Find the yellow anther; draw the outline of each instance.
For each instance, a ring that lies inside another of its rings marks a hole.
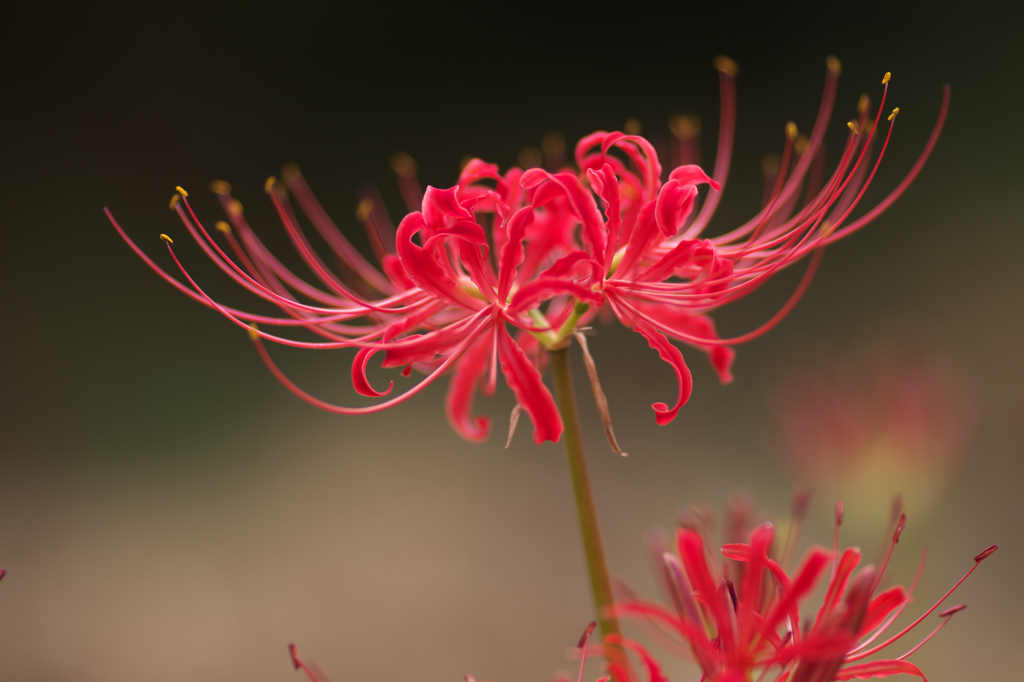
[[[797,137],[798,131],[797,125],[791,121],[787,123],[785,128],[787,139],[793,140]]]
[[[231,233],[231,226],[227,222],[223,221],[217,221],[215,225],[216,229],[225,235]]]
[[[415,178],[418,168],[417,162],[408,154],[404,152],[397,152],[392,155],[390,162],[393,171],[400,176],[406,178]]]
[[[779,171],[781,162],[779,157],[774,154],[768,154],[762,158],[762,170],[765,176],[775,176]]]
[[[169,203],[170,210],[174,210],[176,207],[180,199],[180,195],[174,194],[171,199]]]
[[[182,187],[178,186],[176,186],[176,191],[184,197],[188,197],[188,194]]]
[[[356,213],[356,217],[361,221],[365,221],[370,215],[374,207],[374,204],[372,200],[368,198],[364,198],[357,206]]]
[[[882,80],[883,85],[888,83],[891,77],[891,73],[890,72],[886,72]]]
[[[830,72],[834,75],[838,77],[841,73],[842,69],[840,59],[834,55],[830,55],[826,60],[827,67]]]
[[[851,120],[847,124],[848,128],[856,135],[860,133],[858,126],[856,121]]]
[[[802,156],[806,150],[809,143],[809,139],[806,135],[800,134],[794,142],[794,150],[797,154]]]
[[[236,216],[241,216],[243,213],[243,208],[241,202],[236,199],[232,199],[228,206],[228,212]]]
[[[540,150],[533,146],[529,146],[522,149],[518,156],[518,163],[521,168],[526,169],[538,167],[542,165],[542,156]]]
[[[723,55],[718,55],[713,61],[713,65],[716,69],[730,77],[736,77],[740,70],[738,65],[735,61],[728,57]]]
[[[888,116],[888,121],[893,121],[896,116],[900,113],[900,107],[895,107],[889,117]]]
[[[260,337],[258,331],[258,326],[254,323],[250,323],[248,333],[251,340],[255,342],[259,341]]]
[[[301,173],[297,164],[289,162],[282,167],[282,177],[287,182],[291,182],[292,178],[301,177]]]
[[[164,234],[160,234],[160,238],[166,242],[173,245],[173,241],[168,235]]]
[[[265,184],[264,189],[267,194],[270,194],[272,191],[276,182],[277,182],[275,176],[271,176],[267,178]]]
[[[625,121],[622,131],[629,135],[639,135],[642,130],[642,124],[639,119],[632,117]]]
[[[669,120],[669,127],[673,134],[679,139],[684,141],[694,138],[700,133],[702,125],[700,118],[694,114],[678,114],[672,116]]]
[[[554,131],[550,131],[542,137],[541,147],[545,155],[551,156],[553,155],[557,156],[563,153],[565,148],[565,138],[560,132]]]
[[[867,94],[862,94],[858,102],[857,109],[858,113],[863,115],[867,111],[870,106],[870,98]]]
[[[230,195],[232,188],[229,182],[221,180],[214,180],[210,185],[211,191],[218,195],[225,196]]]

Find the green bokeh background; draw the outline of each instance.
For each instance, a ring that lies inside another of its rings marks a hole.
[[[902,110],[886,160],[866,201],[881,199],[911,165],[931,129],[944,81],[954,86],[947,128],[923,175],[900,202],[868,229],[831,249],[809,294],[778,330],[739,349],[734,386],[720,387],[699,352],[686,351],[695,379],[694,397],[671,426],[657,427],[649,405],[674,395],[674,378],[641,338],[619,328],[600,329],[592,344],[627,460],[608,452],[590,399],[581,393],[582,416],[612,570],[651,595],[642,535],[688,503],[720,504],[731,489],[746,487],[763,507],[784,513],[792,486],[777,463],[766,396],[772,376],[811,352],[853,351],[879,338],[912,335],[953,358],[978,385],[982,418],[958,476],[931,519],[911,519],[893,570],[906,582],[924,544],[930,552],[918,606],[941,594],[991,542],[1002,547],[956,598],[971,607],[914,658],[935,681],[1013,678],[1021,625],[1022,403],[1022,169],[1019,13],[983,4],[813,5],[742,11],[737,7],[394,5],[244,3],[20,7],[6,13],[0,32],[3,104],[0,108],[0,280],[5,301],[0,349],[0,559],[10,572],[0,585],[0,678],[14,680],[294,680],[285,647],[292,640],[338,679],[457,680],[465,672],[496,681],[548,679],[591,615],[564,458],[558,445],[533,446],[528,424],[507,451],[500,433],[513,402],[506,389],[478,406],[500,426],[484,446],[462,442],[443,420],[443,385],[386,413],[356,419],[320,413],[293,398],[266,372],[242,331],[159,282],[121,243],[100,212],[108,205],[133,237],[167,267],[158,233],[183,233],[165,206],[176,184],[189,188],[200,214],[215,219],[215,200],[203,190],[214,177],[231,181],[256,230],[279,253],[290,251],[261,186],[286,161],[297,161],[326,208],[362,247],[353,211],[359,185],[378,184],[396,217],[400,206],[387,160],[398,149],[416,157],[424,183],[449,186],[467,153],[509,166],[523,147],[558,129],[569,139],[637,117],[655,135],[673,111],[695,111],[704,121],[705,166],[711,167],[718,108],[713,56],[726,53],[740,64],[738,133],[732,173],[713,232],[741,222],[761,205],[760,159],[781,147],[786,120],[809,130],[818,104],[826,54],[841,56],[844,70],[829,142],[833,159],[861,91],[877,94],[882,73],[892,71],[891,102]],[[346,354],[281,352],[275,355],[300,383],[325,398],[353,402]],[[799,273],[716,316],[723,334],[743,332],[767,318],[788,295]],[[233,305],[249,302],[182,240],[181,257],[209,290]],[[815,500],[809,539],[827,542],[831,500]],[[673,680],[697,679],[690,668],[672,666]]]

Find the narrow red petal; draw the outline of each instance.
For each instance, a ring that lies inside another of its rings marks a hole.
[[[563,430],[563,423],[552,395],[542,381],[540,374],[524,351],[512,338],[503,324],[497,324],[496,331],[498,338],[498,352],[501,368],[508,384],[519,402],[529,415],[534,425],[534,437],[537,445],[549,440],[557,442]]]

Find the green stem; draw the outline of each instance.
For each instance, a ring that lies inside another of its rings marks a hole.
[[[621,634],[617,618],[606,613],[606,609],[614,603],[611,583],[586,463],[578,420],[569,359],[568,348],[548,351],[551,358],[557,400],[564,427],[563,436],[573,488],[597,621],[603,636]],[[620,646],[606,646],[606,660],[626,668],[625,655]]]

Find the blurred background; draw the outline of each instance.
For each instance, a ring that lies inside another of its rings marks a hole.
[[[911,520],[896,553],[893,578],[907,583],[923,546],[930,556],[913,611],[941,595],[990,543],[1002,546],[955,597],[971,607],[913,659],[935,680],[1006,679],[1020,672],[1014,648],[1024,635],[1021,580],[1024,462],[1021,249],[1024,245],[1019,15],[980,4],[789,5],[742,12],[735,6],[551,6],[224,2],[36,5],[5,8],[0,34],[3,104],[0,108],[0,279],[5,303],[0,348],[0,560],[0,678],[10,680],[295,680],[285,645],[294,641],[336,679],[543,680],[572,665],[564,656],[592,615],[563,452],[559,445],[533,446],[528,424],[506,451],[501,431],[513,402],[506,388],[477,407],[497,424],[490,442],[470,445],[451,433],[442,413],[443,384],[386,413],[356,419],[320,413],[286,393],[262,366],[244,332],[160,282],[120,241],[101,212],[107,205],[142,247],[169,268],[158,233],[182,234],[167,205],[176,184],[188,188],[202,217],[220,218],[209,181],[230,180],[256,231],[278,254],[290,251],[262,189],[265,178],[294,160],[337,223],[369,254],[354,212],[360,186],[377,184],[396,219],[402,211],[388,158],[401,149],[416,158],[423,183],[451,186],[467,154],[508,166],[552,130],[569,140],[637,118],[650,137],[667,141],[669,116],[692,112],[702,120],[703,166],[711,169],[718,125],[717,54],[738,61],[738,125],[733,169],[712,233],[740,223],[761,207],[763,156],[780,152],[787,120],[808,131],[818,108],[827,54],[840,56],[844,68],[828,143],[830,169],[862,91],[877,97],[883,72],[893,72],[889,101],[903,112],[865,206],[880,200],[911,166],[932,128],[944,82],[952,84],[952,108],[932,160],[904,198],[871,227],[830,249],[809,293],[780,328],[738,349],[734,385],[721,387],[700,352],[683,349],[696,379],[693,397],[671,426],[657,427],[649,404],[675,395],[674,378],[639,335],[603,327],[591,341],[626,460],[608,450],[576,356],[583,426],[612,569],[643,594],[655,596],[642,537],[652,526],[670,527],[683,504],[721,506],[731,490],[746,488],[762,509],[785,515],[796,483],[774,407],[779,384],[814,358],[857,358],[892,339],[941,358],[970,384],[970,428],[942,492]],[[352,404],[348,353],[278,351],[275,355],[297,381],[321,397]],[[798,270],[715,317],[724,336],[745,332],[769,317],[793,290]],[[874,549],[884,532],[865,523],[908,481],[882,472],[871,478],[878,501],[858,509],[848,501],[846,541]],[[234,305],[250,302],[184,241],[179,254],[207,289]],[[832,497],[814,497],[803,545],[830,540]],[[673,680],[698,679],[691,668],[671,664]]]

